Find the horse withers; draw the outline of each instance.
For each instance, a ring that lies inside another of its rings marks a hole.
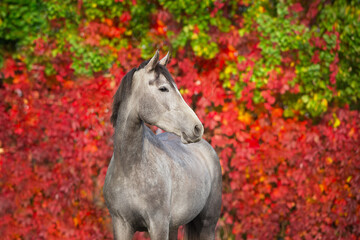
[[[153,240],[177,239],[178,226],[185,225],[185,235],[187,239],[199,239],[208,240],[215,239],[215,228],[220,214],[222,177],[219,160],[213,148],[202,137],[204,129],[200,121],[192,109],[186,104],[178,90],[176,85],[166,66],[170,59],[169,52],[160,62],[158,50],[151,59],[142,63],[138,68],[134,68],[124,76],[114,98],[111,120],[115,129],[114,138],[114,152],[107,171],[103,192],[106,203],[112,218],[114,238],[118,240],[130,240],[136,231],[147,231]],[[145,123],[157,126],[167,132],[156,135],[147,127]]]

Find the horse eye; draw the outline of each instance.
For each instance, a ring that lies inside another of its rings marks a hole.
[[[166,87],[162,86],[164,87],[160,87],[159,90],[162,92],[169,92],[169,91]]]

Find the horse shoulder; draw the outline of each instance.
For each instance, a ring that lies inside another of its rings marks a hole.
[[[221,177],[221,168],[219,159],[214,149],[213,148],[206,140],[202,139],[202,140],[198,142],[193,144],[189,144],[188,148],[196,157],[198,159],[203,163],[203,166],[207,168],[209,173],[210,174],[212,179],[216,178]]]

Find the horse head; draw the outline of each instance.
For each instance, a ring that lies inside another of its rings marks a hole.
[[[204,129],[202,124],[194,112],[186,103],[182,97],[176,85],[174,80],[166,67],[170,60],[170,55],[169,53],[159,61],[159,51],[156,51],[155,55],[148,61],[143,64],[134,72],[133,79],[133,95],[137,101],[137,111],[139,118],[150,125],[154,125],[164,130],[175,134],[181,137],[181,141],[186,144],[200,141],[203,133]]]

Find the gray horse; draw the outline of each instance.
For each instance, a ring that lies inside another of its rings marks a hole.
[[[173,79],[165,66],[170,61],[169,52],[160,62],[158,50],[151,59],[142,63],[138,68],[134,68],[124,76],[114,98],[111,120],[115,129],[114,140],[114,152],[107,171],[103,192],[106,203],[112,218],[114,238],[118,240],[131,240],[136,231],[147,231],[153,240],[177,239],[178,226],[185,225],[186,239],[202,239],[206,240],[215,239],[215,228],[220,214],[222,179],[219,160],[214,150],[202,137],[204,129],[196,115],[183,99]],[[168,132],[155,135],[144,123],[159,127]]]

